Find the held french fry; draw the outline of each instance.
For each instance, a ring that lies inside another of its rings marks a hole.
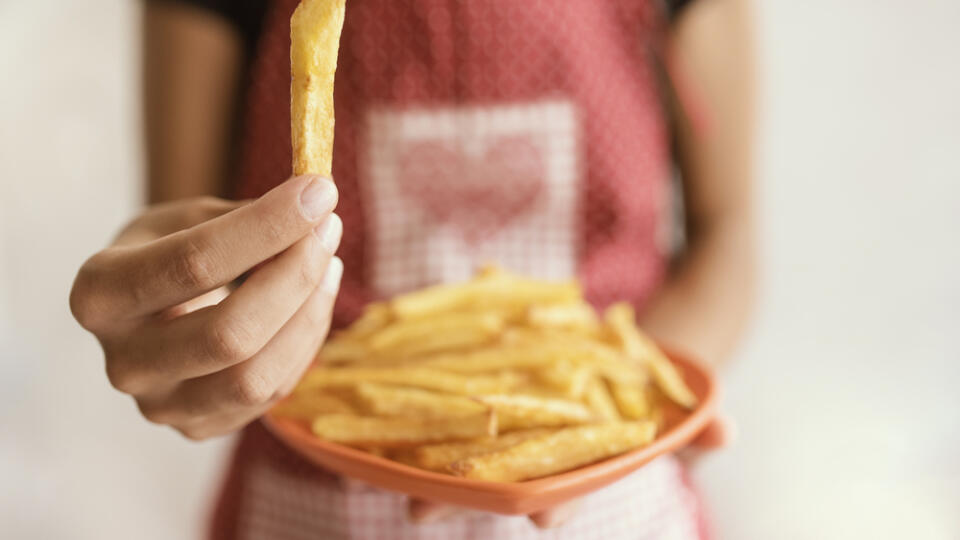
[[[549,429],[543,428],[517,431],[506,433],[494,438],[486,438],[469,441],[420,446],[413,451],[410,457],[409,463],[424,469],[441,471],[456,461],[474,456],[502,450],[509,448],[527,440],[550,433]]]
[[[442,419],[433,419],[394,417],[369,417],[340,414],[321,415],[315,418],[310,426],[316,436],[326,440],[353,446],[400,447],[423,443],[476,438],[486,436],[495,436],[497,432],[496,416],[491,412],[465,417]]]
[[[334,133],[334,105],[333,101],[334,83],[340,37],[345,13],[345,0],[302,0],[291,18],[291,106],[293,161],[293,175],[314,174],[331,177]]]
[[[458,460],[448,467],[454,475],[479,480],[501,482],[514,482],[542,477],[592,463],[648,444],[654,439],[655,427],[652,422],[625,422],[566,428],[553,433],[528,440],[505,450]]]

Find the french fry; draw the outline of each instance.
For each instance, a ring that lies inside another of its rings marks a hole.
[[[389,449],[385,447],[376,446],[367,447],[363,448],[363,450],[373,455],[380,457],[388,457]]]
[[[662,431],[666,426],[666,418],[664,412],[664,403],[668,400],[660,389],[655,385],[648,385],[645,389],[644,395],[647,402],[651,408],[651,412],[648,419],[656,424],[658,433]]]
[[[469,441],[420,446],[411,452],[409,458],[404,461],[410,464],[424,469],[441,471],[454,462],[459,460],[478,455],[504,450],[527,440],[550,433],[550,429],[529,429],[502,434],[494,438],[489,437]]]
[[[592,463],[649,444],[655,435],[655,425],[650,422],[627,422],[582,426],[562,429],[550,434],[530,439],[504,450],[458,460],[448,467],[452,474],[471,479],[499,482],[513,482],[542,477]]]
[[[437,355],[424,359],[420,366],[460,373],[478,373],[508,369],[525,369],[536,368],[551,365],[558,357],[558,351],[544,347],[497,345],[466,352]]]
[[[335,336],[334,338],[327,341],[318,353],[318,361],[322,364],[337,364],[358,362],[370,357],[372,353],[367,345],[360,341],[339,336]]]
[[[394,314],[400,318],[415,318],[435,314],[461,310],[467,307],[483,309],[497,309],[513,311],[534,303],[562,303],[575,302],[581,298],[580,287],[574,282],[544,282],[526,279],[499,272],[490,274],[461,285],[440,285],[395,297],[390,303]]]
[[[345,13],[345,0],[302,0],[291,18],[291,106],[293,161],[294,175],[314,174],[331,177],[334,133],[334,105],[333,101],[334,83],[340,37]]]
[[[356,386],[356,394],[371,414],[382,416],[405,416],[430,419],[458,417],[485,414],[491,407],[464,396],[438,393],[415,388],[396,387],[370,383],[361,383]]]
[[[628,304],[613,304],[600,319],[583,299],[577,283],[546,283],[518,277],[495,267],[487,267],[467,284],[438,286],[368,305],[362,316],[349,327],[334,334],[318,354],[318,363],[310,369],[292,394],[272,411],[278,415],[309,421],[317,437],[352,446],[413,466],[481,480],[520,481],[566,471],[649,443],[670,417],[671,401],[690,408],[697,402],[676,367],[636,326],[633,310]]]
[[[435,334],[420,340],[411,340],[393,349],[389,349],[381,353],[393,355],[397,358],[408,358],[455,350],[460,350],[485,345],[491,342],[494,336],[487,330],[477,327],[466,327],[446,332]]]
[[[506,271],[498,264],[491,262],[487,262],[479,267],[475,273],[475,279],[483,279],[497,277],[505,275]]]
[[[392,315],[388,304],[381,302],[376,302],[367,305],[359,318],[350,325],[349,330],[349,336],[356,339],[364,338],[380,330],[388,325],[392,319]]]
[[[355,412],[352,406],[342,398],[323,392],[314,392],[312,393],[295,393],[282,401],[272,408],[272,413],[291,418],[308,421],[323,414],[350,414]]]
[[[352,446],[388,448],[443,441],[469,439],[487,436],[495,436],[497,432],[496,416],[491,412],[465,417],[441,419],[432,419],[397,417],[372,417],[337,414],[317,416],[310,425],[314,434],[323,439]]]
[[[507,372],[489,375],[466,376],[433,369],[416,367],[404,368],[391,367],[387,368],[332,368],[318,367],[309,371],[301,381],[297,391],[307,391],[318,388],[329,387],[351,387],[364,382],[368,382],[409,386],[435,390],[456,394],[471,395],[493,393],[506,393],[523,381],[522,377],[515,373]]]
[[[624,383],[646,384],[646,376],[636,362],[631,361],[621,352],[615,348],[584,336],[572,335],[554,330],[546,331],[534,331],[512,328],[505,334],[504,341],[515,347],[524,347],[541,351],[541,354],[552,354],[554,361],[558,362],[567,359],[590,366],[607,377],[619,380]]]
[[[638,386],[630,384],[623,384],[614,380],[608,381],[610,388],[610,392],[622,417],[629,420],[639,420],[647,417],[649,413],[649,405],[647,402],[642,388]]]
[[[582,403],[566,400],[545,398],[525,395],[487,395],[474,398],[479,402],[492,408],[498,417],[498,424],[501,430],[524,429],[542,427],[554,427],[581,424],[591,422],[596,419],[592,411]]]
[[[658,354],[650,358],[649,368],[654,380],[667,397],[676,403],[688,409],[695,407],[698,401],[696,397],[683,380],[682,376],[673,364],[663,354]]]
[[[536,371],[536,376],[541,382],[554,389],[562,395],[570,399],[578,400],[582,398],[589,382],[594,373],[593,366],[562,361]]]
[[[400,321],[373,334],[369,339],[369,345],[374,352],[380,353],[397,351],[401,354],[409,356],[456,348],[482,345],[491,341],[502,331],[505,321],[499,314],[490,312],[460,313],[431,318]]]
[[[644,364],[650,371],[656,383],[672,401],[686,408],[693,408],[697,402],[696,397],[686,384],[678,370],[660,350],[655,343],[640,332],[636,326],[633,308],[627,303],[618,303],[609,307],[605,314],[605,319],[608,325],[618,338],[625,353],[628,357]]]
[[[587,404],[595,413],[599,418],[605,421],[618,421],[622,419],[618,408],[611,395],[607,386],[601,377],[595,376],[588,383],[585,395],[585,400]]]
[[[535,305],[530,307],[526,316],[526,323],[530,326],[536,328],[558,328],[567,331],[573,331],[590,335],[594,335],[599,330],[600,326],[596,313],[591,306],[584,304],[561,304],[559,305]]]

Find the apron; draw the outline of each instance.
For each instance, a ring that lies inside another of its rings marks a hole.
[[[653,0],[348,0],[335,85],[336,122],[333,173],[341,195],[337,211],[345,226],[339,254],[346,267],[334,314],[334,328],[356,319],[365,303],[434,283],[467,279],[480,264],[495,261],[512,271],[542,278],[579,278],[589,301],[600,309],[615,300],[629,300],[640,309],[664,280],[669,251],[671,211],[669,126],[664,115],[651,51],[662,17]],[[699,502],[674,457],[663,457],[618,482],[586,497],[577,516],[559,529],[540,531],[525,518],[472,512],[429,526],[407,522],[404,496],[373,488],[347,490],[335,476],[306,462],[277,442],[258,422],[243,431],[213,516],[212,539],[402,539],[503,538],[704,539]],[[298,0],[276,0],[270,5],[252,68],[235,196],[258,197],[291,175],[289,92],[289,20]]]

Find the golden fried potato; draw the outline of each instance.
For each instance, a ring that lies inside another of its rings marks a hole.
[[[512,388],[521,383],[523,378],[515,373],[507,372],[490,375],[466,376],[433,369],[416,367],[358,368],[351,367],[343,368],[333,368],[317,367],[307,373],[298,387],[299,392],[317,388],[352,386],[365,382],[372,382],[416,387],[457,394],[468,395],[509,392]]]
[[[302,0],[291,18],[291,106],[293,161],[294,175],[314,174],[331,177],[334,133],[334,80],[345,9],[345,0]]]
[[[505,323],[504,319],[500,314],[493,312],[466,312],[419,319],[400,321],[372,334],[368,341],[373,352],[380,354],[394,353],[403,356],[421,355],[444,350],[483,345],[492,341],[503,330]]]
[[[296,393],[285,399],[272,408],[272,413],[287,417],[308,421],[320,415],[336,413],[349,414],[356,412],[346,400],[328,393],[317,392],[309,393]]]
[[[309,370],[291,396],[274,410],[276,414],[310,421],[317,437],[349,445],[416,467],[489,481],[520,481],[562,472],[646,445],[664,425],[667,399],[691,408],[697,401],[673,363],[637,328],[633,309],[627,304],[614,304],[599,319],[574,282],[543,282],[522,278],[490,266],[468,283],[433,287],[370,304],[353,325],[334,334],[318,354],[318,363]]]
[[[623,384],[617,381],[608,381],[610,388],[610,392],[622,417],[629,420],[636,420],[645,419],[649,414],[650,410],[642,388],[636,385],[627,384]]]
[[[595,371],[593,366],[566,361],[561,361],[542,368],[536,371],[536,376],[539,381],[569,399],[579,400],[584,396],[587,386]]]
[[[544,303],[548,304],[577,302],[582,297],[579,285],[574,282],[547,282],[525,279],[505,273],[491,273],[464,284],[454,285],[440,285],[395,297],[390,303],[394,314],[401,318],[412,318],[467,309],[499,309],[509,313],[522,311],[530,304]]]
[[[348,445],[366,447],[371,446],[384,448],[444,441],[470,439],[487,436],[495,436],[497,432],[496,417],[491,411],[471,416],[440,419],[433,419],[398,417],[373,417],[342,414],[334,414],[318,416],[312,421],[311,428],[314,434],[323,439]]]
[[[470,457],[506,449],[530,439],[550,433],[549,429],[540,428],[504,433],[496,437],[488,437],[469,441],[420,446],[412,451],[406,461],[407,463],[424,469],[442,471],[456,461]]]
[[[596,376],[591,378],[586,390],[585,401],[598,417],[604,421],[618,421],[622,419],[617,406],[606,384],[602,378]]]
[[[446,394],[415,388],[392,386],[364,382],[357,385],[355,389],[359,400],[366,406],[367,411],[374,415],[383,416],[404,416],[420,418],[450,418],[483,414],[489,411],[491,407],[468,397],[460,395]]]
[[[586,304],[559,304],[557,305],[535,305],[530,307],[526,315],[526,324],[533,328],[552,329],[559,329],[565,331],[594,336],[598,333],[600,326],[599,320],[593,308]]]
[[[559,399],[552,399],[526,395],[501,395],[476,396],[476,401],[492,408],[498,417],[498,424],[501,430],[524,429],[540,427],[553,427],[582,424],[597,420],[594,414],[587,406],[579,402]]]
[[[686,384],[678,370],[662,352],[651,339],[642,334],[636,326],[634,310],[628,303],[618,303],[609,307],[605,314],[605,321],[618,338],[623,349],[627,356],[644,364],[650,371],[656,383],[671,400],[684,407],[691,408],[695,406],[697,402],[696,397]]]
[[[592,463],[649,444],[653,439],[656,428],[652,422],[627,422],[623,423],[611,423],[567,428],[545,435],[533,438],[504,450],[458,460],[450,465],[449,469],[453,474],[471,479],[501,482],[514,482],[546,476]]]

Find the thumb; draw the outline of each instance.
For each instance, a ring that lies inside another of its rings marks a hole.
[[[690,444],[687,448],[680,451],[677,455],[687,466],[691,466],[711,451],[730,446],[734,441],[736,432],[735,425],[730,417],[718,414]]]

